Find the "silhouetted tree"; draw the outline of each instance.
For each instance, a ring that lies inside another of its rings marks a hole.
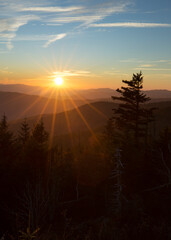
[[[133,75],[132,80],[128,81],[129,80],[122,80],[123,83],[127,84],[127,87],[121,87],[121,89],[117,89],[116,91],[122,95],[120,97],[112,96],[113,101],[114,100],[118,100],[122,102],[117,109],[114,109],[114,115],[113,119],[115,120],[116,127],[117,126],[125,136],[130,135],[131,131],[133,134],[134,138],[134,142],[138,147],[139,143],[140,137],[145,136],[146,128],[147,130],[146,126],[151,120],[152,122],[152,110],[154,109],[147,109],[143,107],[143,104],[149,101],[151,99],[148,97],[141,91],[143,87],[143,77],[141,71],[140,73],[134,74]]]
[[[6,116],[4,114],[1,119],[0,124],[0,187],[1,191],[0,198],[0,203],[1,207],[5,202],[8,205],[13,194],[13,183],[15,186],[15,179],[14,175],[15,171],[14,172],[15,158],[15,151],[14,144],[13,135],[9,130]]]
[[[32,138],[36,141],[37,144],[42,145],[47,142],[48,138],[48,134],[46,130],[45,129],[44,124],[42,119],[41,118],[40,122],[38,122],[33,130],[32,134]]]
[[[148,127],[149,123],[153,120],[153,108],[148,108],[145,104],[151,99],[142,92],[143,84],[143,76],[141,72],[133,75],[131,80],[125,80],[121,81],[127,86],[122,86],[121,88],[116,90],[121,96],[113,96],[112,99],[121,102],[118,107],[119,108],[114,109],[113,124],[113,128],[117,130],[114,131],[114,139],[116,138],[118,142],[114,144],[116,150],[117,146],[120,151],[121,149],[121,156],[120,160],[123,165],[122,173],[123,171],[122,178],[123,194],[128,198],[139,191],[141,189],[143,189],[143,178],[147,169],[145,158],[146,147],[148,132]],[[117,170],[115,166],[117,160],[113,155],[114,168],[113,171]]]
[[[27,145],[26,153],[27,161],[30,166],[29,167],[31,171],[34,176],[33,179],[42,176],[40,177],[44,177],[45,173],[46,172],[48,167],[47,165],[48,159],[47,161],[48,151],[48,134],[44,126],[43,120],[41,119],[35,126],[33,129],[32,133]]]
[[[25,118],[21,125],[21,127],[19,131],[18,137],[19,141],[23,144],[21,145],[25,145],[29,139],[30,135],[30,128],[26,120],[26,118]]]
[[[7,118],[4,114],[0,122],[0,158],[5,160],[6,159],[10,158],[10,156],[9,156],[12,150],[13,139],[13,135],[9,130],[7,122]]]

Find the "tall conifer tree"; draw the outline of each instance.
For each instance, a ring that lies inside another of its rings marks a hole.
[[[141,71],[140,73],[134,74],[133,75],[132,80],[128,81],[129,80],[122,80],[123,83],[128,85],[126,87],[122,86],[121,89],[119,89],[115,90],[122,95],[118,97],[116,96],[112,96],[112,99],[115,100],[120,101],[119,107],[116,109],[114,109],[114,116],[113,118],[116,125],[121,131],[124,135],[128,135],[132,132],[136,145],[139,145],[140,138],[146,135],[146,127],[149,122],[152,121],[153,117],[152,113],[153,109],[148,109],[143,106],[143,104],[147,102],[151,99],[148,97],[141,91],[143,87],[143,77]]]

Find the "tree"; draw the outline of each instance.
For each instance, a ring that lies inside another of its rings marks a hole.
[[[113,100],[121,102],[118,107],[119,108],[114,109],[113,123],[115,128],[117,129],[120,136],[118,142],[121,141],[118,145],[119,150],[121,150],[121,163],[123,164],[122,185],[126,187],[124,187],[123,194],[128,197],[133,193],[135,193],[143,188],[144,177],[148,168],[145,156],[147,150],[147,146],[148,128],[150,122],[153,121],[153,108],[144,105],[151,99],[145,95],[142,91],[143,87],[143,76],[141,72],[133,75],[131,80],[123,80],[121,81],[128,86],[122,86],[121,88],[116,90],[121,96],[112,96]]]
[[[47,162],[48,148],[48,134],[45,129],[44,124],[42,118],[35,126],[32,131],[31,137],[30,138],[28,142],[27,149],[27,162],[29,163],[31,171],[32,172],[34,177],[32,178],[35,182],[37,177],[37,180],[40,176],[45,177],[45,172],[47,171],[47,167],[48,161]]]
[[[121,89],[117,89],[116,91],[122,95],[119,97],[115,96],[111,96],[113,100],[118,100],[122,102],[117,109],[114,109],[114,117],[113,117],[115,124],[116,125],[118,129],[120,129],[124,136],[128,136],[131,132],[133,134],[134,142],[138,147],[139,143],[141,137],[146,135],[147,126],[150,121],[152,121],[153,117],[152,113],[153,109],[151,107],[150,109],[144,108],[143,104],[149,101],[151,99],[148,97],[141,91],[143,87],[143,77],[141,71],[140,73],[134,74],[133,75],[132,80],[128,81],[129,80],[122,80],[123,84],[127,84],[127,87],[121,87]]]
[[[0,158],[7,159],[8,159],[11,152],[12,152],[13,138],[13,134],[9,131],[7,122],[7,118],[5,114],[4,114],[0,122]]]
[[[18,138],[20,142],[24,145],[26,144],[29,139],[30,135],[30,128],[26,120],[26,118],[25,118],[21,125],[21,128],[20,129]]]
[[[36,142],[37,144],[42,145],[47,142],[48,138],[48,134],[44,127],[44,124],[42,118],[39,123],[36,124],[35,128],[34,128],[32,133],[32,137]]]
[[[0,122],[0,187],[1,191],[0,202],[3,201],[8,205],[9,198],[13,196],[12,193],[14,193],[12,188],[15,181],[15,176],[14,178],[15,173],[14,168],[14,163],[16,159],[15,157],[16,157],[15,145],[14,143],[13,134],[9,131],[7,122],[7,118],[5,114],[4,114],[1,119]]]

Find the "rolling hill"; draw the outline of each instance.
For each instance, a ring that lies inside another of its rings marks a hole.
[[[23,93],[7,92],[0,92],[0,116],[1,116],[5,113],[6,117],[7,116],[8,120],[13,120],[22,118],[27,117],[29,117],[43,113],[45,114],[54,112],[54,109],[56,109],[56,113],[62,112],[65,110],[63,109],[69,110],[74,108],[75,107],[71,101],[66,99],[67,100],[63,100],[59,97],[57,101],[54,99],[49,99],[41,96],[22,94]],[[86,103],[80,100],[75,100],[74,102],[76,106],[80,106]]]
[[[106,125],[107,121],[112,115],[112,109],[118,106],[117,104],[112,102],[95,102],[90,105],[87,104],[79,107],[78,109],[74,109],[69,111],[56,114],[54,118],[53,114],[46,114],[42,116],[46,130],[49,132],[51,132],[53,120],[54,119],[54,135],[57,136],[66,135],[71,133],[73,134],[80,133],[88,131],[91,133],[97,130],[102,128]],[[155,114],[155,121],[152,125],[152,131],[155,130],[157,135],[163,128],[168,126],[171,127],[171,101],[167,102],[163,102],[147,104],[146,107],[156,107],[157,109],[154,114]],[[10,129],[15,132],[19,129],[20,125],[23,120],[21,118],[20,120],[11,122],[10,125]],[[27,119],[30,126],[32,127],[40,118],[40,116],[36,116]]]
[[[98,88],[96,89],[79,89],[75,90],[69,89],[67,90],[69,95],[70,96],[75,99],[77,99],[79,94],[79,96],[90,100],[105,99],[111,99],[111,96],[115,95],[115,96],[119,94],[114,90],[116,89],[106,88]],[[32,86],[21,84],[0,84],[0,91],[11,92],[15,92],[28,94],[35,95],[40,95],[46,97],[50,97],[52,89],[47,90],[47,88],[38,86]],[[150,90],[144,91],[145,94],[154,100],[162,100],[160,101],[167,100],[171,99],[171,91],[167,90],[164,90],[160,89],[162,90]],[[66,98],[67,98],[67,93],[66,95],[65,91],[61,91],[62,96]]]
[[[116,105],[116,104],[109,102],[97,102],[90,105],[87,104],[79,107],[79,108],[71,110],[66,112],[62,112],[55,115],[54,130],[55,135],[58,135],[67,134],[71,131],[72,133],[77,132],[89,131],[91,129],[95,129],[99,127],[103,126],[106,124],[107,120],[112,114],[112,110]],[[46,129],[49,133],[51,131],[53,119],[53,114],[44,114],[42,117]],[[19,120],[10,122],[10,127],[12,131],[16,131],[19,127],[23,119]],[[31,127],[40,119],[40,115],[26,119]],[[69,121],[69,127],[68,125],[67,118]]]

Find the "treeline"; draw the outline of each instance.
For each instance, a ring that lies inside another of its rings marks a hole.
[[[168,128],[164,129],[157,140],[153,134],[152,128],[154,119],[153,112],[158,110],[145,108],[144,104],[150,100],[141,92],[143,81],[142,73],[134,74],[131,81],[123,80],[126,85],[117,90],[121,95],[112,99],[122,101],[118,108],[114,110],[113,116],[108,122],[103,134],[99,137],[93,136],[91,141],[80,144],[69,149],[54,144],[45,130],[42,118],[31,130],[25,119],[22,123],[17,135],[13,135],[9,130],[6,116],[3,116],[0,122],[0,210],[1,221],[0,230],[4,239],[38,239],[42,240],[59,239],[65,240],[80,239],[118,240],[133,239],[170,239],[171,233],[171,143],[171,132]]]
[[[49,230],[52,226],[51,233],[52,236],[68,234],[66,227],[71,231],[76,221],[86,221],[94,217],[100,216],[104,209],[100,206],[104,206],[104,189],[99,189],[99,185],[106,179],[109,173],[109,163],[104,154],[104,151],[99,151],[99,146],[100,142],[96,139],[92,146],[87,147],[80,145],[71,149],[55,145],[51,146],[51,140],[49,135],[46,131],[42,119],[31,130],[28,124],[26,118],[22,123],[17,135],[14,135],[9,129],[5,114],[0,121],[0,187],[1,191],[0,198],[0,213],[2,221],[0,227],[1,235],[5,234],[7,240],[11,235],[16,239],[22,237],[21,231],[26,232],[28,227],[31,234],[37,229],[41,229],[37,233],[39,237],[49,234]],[[68,221],[72,217],[72,221],[68,225]],[[98,197],[99,193],[102,197]],[[29,236],[25,236],[25,240]]]

